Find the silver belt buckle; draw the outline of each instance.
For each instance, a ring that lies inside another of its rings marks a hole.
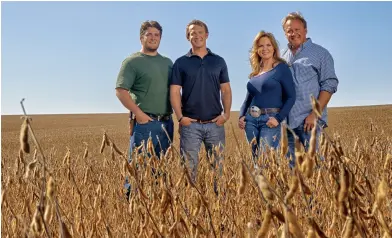
[[[252,117],[259,117],[261,114],[261,109],[256,106],[251,106],[249,112]]]

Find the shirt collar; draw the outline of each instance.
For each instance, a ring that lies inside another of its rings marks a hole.
[[[188,57],[189,57],[193,56],[192,49],[190,49],[186,55]],[[208,47],[207,49],[207,55],[215,55],[215,53],[213,53]]]
[[[307,40],[302,44],[300,46],[297,51],[298,52],[311,45],[312,43],[312,42],[311,38],[307,38]],[[291,49],[291,44],[289,43],[287,44],[289,49]]]

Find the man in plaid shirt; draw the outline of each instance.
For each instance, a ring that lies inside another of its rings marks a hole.
[[[307,23],[300,13],[290,13],[282,20],[282,26],[288,41],[288,48],[282,51],[282,58],[286,60],[290,67],[293,73],[296,90],[296,101],[289,114],[287,121],[289,127],[296,133],[306,150],[308,150],[311,131],[314,126],[314,122],[316,115],[312,112],[311,95],[318,99],[322,112],[322,117],[319,121],[320,126],[327,127],[327,105],[332,95],[337,91],[338,81],[334,68],[334,62],[332,57],[328,50],[317,44],[313,43],[311,39],[306,37],[307,31]],[[288,131],[289,149],[289,155],[293,158],[290,162],[290,167],[294,167],[295,163],[294,149],[295,143],[293,134]]]

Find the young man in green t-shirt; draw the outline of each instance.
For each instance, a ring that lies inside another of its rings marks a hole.
[[[142,47],[140,51],[133,54],[126,58],[123,62],[116,83],[116,95],[123,105],[131,112],[130,121],[131,134],[130,143],[130,157],[134,148],[140,145],[144,140],[145,144],[151,135],[155,153],[159,157],[161,152],[165,153],[173,137],[173,131],[172,110],[169,95],[169,79],[173,63],[170,59],[159,54],[157,50],[159,46],[162,34],[162,28],[158,22],[154,21],[147,21],[142,23],[140,30],[140,39]],[[130,189],[129,184],[125,183],[128,190],[127,196],[129,196]],[[162,127],[164,127],[168,133],[170,138],[168,138]]]

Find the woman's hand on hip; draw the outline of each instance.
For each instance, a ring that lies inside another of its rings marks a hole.
[[[239,119],[238,123],[238,127],[241,129],[245,129],[246,122],[245,121],[245,116],[243,116]]]
[[[273,128],[277,127],[279,124],[279,123],[275,117],[269,117],[269,119],[266,124],[268,127]]]

